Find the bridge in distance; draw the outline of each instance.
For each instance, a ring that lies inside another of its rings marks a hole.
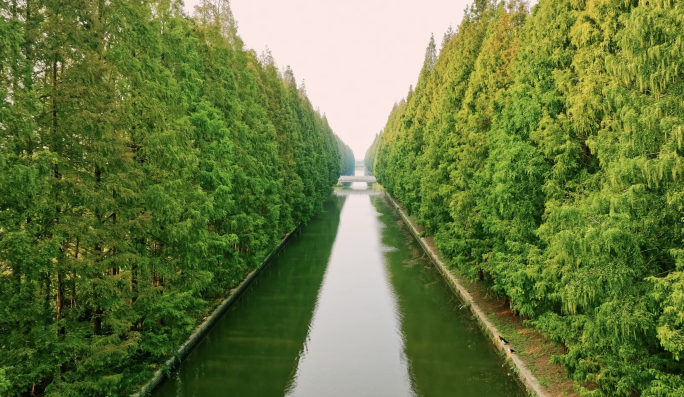
[[[339,183],[359,182],[374,183],[378,180],[373,176],[340,176],[338,182]]]

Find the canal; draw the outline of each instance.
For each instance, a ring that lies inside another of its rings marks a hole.
[[[172,375],[155,393],[155,397],[258,396],[334,397],[339,396],[526,396],[524,391],[470,314],[453,294],[386,199],[365,183],[353,183],[335,191],[325,205],[325,212],[313,220],[295,236]]]

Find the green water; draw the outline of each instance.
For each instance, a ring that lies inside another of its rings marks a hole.
[[[467,309],[463,309],[386,200],[364,184],[355,183],[335,193],[326,204],[326,211],[315,219],[294,238],[171,376],[153,395],[158,396],[307,396],[323,397],[348,396],[525,396],[524,391],[479,328]]]

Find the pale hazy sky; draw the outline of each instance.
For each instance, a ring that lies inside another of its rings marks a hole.
[[[376,134],[383,128],[394,103],[405,97],[410,86],[417,81],[431,33],[434,33],[438,48],[450,24],[455,29],[462,19],[464,9],[473,0],[231,0],[231,7],[238,24],[238,32],[247,47],[254,49],[260,54],[266,47],[270,49],[280,68],[291,65],[298,83],[305,79],[308,96],[313,104],[326,114],[332,128],[353,150],[357,159],[362,159]],[[187,10],[191,11],[198,0],[185,0]]]

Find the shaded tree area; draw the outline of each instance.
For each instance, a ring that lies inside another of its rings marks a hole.
[[[374,167],[376,155],[380,141],[380,135],[383,133],[381,132],[375,135],[375,137],[371,145],[366,152],[364,158],[364,164],[367,171],[372,175]]]
[[[340,138],[336,136],[337,143],[340,156],[340,170],[339,168],[340,175],[354,175],[355,171],[355,157],[353,152],[351,148],[343,142]]]
[[[523,2],[498,3],[488,0],[475,0],[456,32],[445,37],[438,57],[431,39],[417,86],[392,110],[385,128],[365,157],[381,184],[425,225],[451,266],[510,302],[511,309],[563,348],[564,354],[553,359],[563,364],[583,396],[680,396],[684,394],[682,356],[684,352],[684,275],[682,221],[684,186],[682,182],[682,132],[684,125],[684,8],[678,1],[542,0],[529,12]]]
[[[243,46],[227,1],[203,1],[192,18],[185,15],[179,0],[140,0],[76,1],[14,0],[0,2],[0,395],[125,395],[143,383],[186,339],[209,310],[262,261],[284,236],[322,210],[323,202],[338,179],[346,155],[324,116],[314,109],[289,68],[281,72],[268,52],[260,57]]]

